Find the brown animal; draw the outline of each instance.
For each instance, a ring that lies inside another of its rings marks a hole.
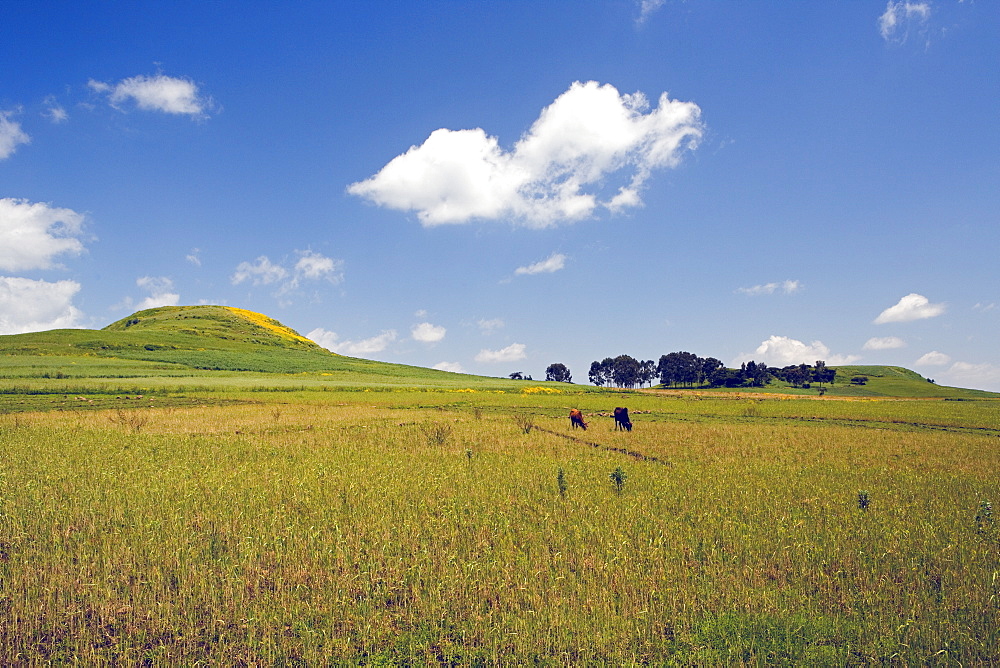
[[[614,418],[616,422],[616,430],[626,430],[630,432],[632,429],[632,424],[630,420],[627,407],[616,407],[614,410]]]
[[[577,409],[572,409],[569,416],[571,421],[571,425],[574,429],[578,427],[583,428],[581,429],[586,430],[588,425],[583,419],[583,415],[581,411]]]

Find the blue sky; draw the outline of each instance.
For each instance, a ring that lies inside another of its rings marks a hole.
[[[751,358],[777,366],[815,362],[905,365],[942,384],[1000,390],[1000,178],[998,106],[1000,99],[1000,8],[995,2],[946,0],[828,3],[621,0],[590,2],[6,3],[3,9],[0,80],[0,334],[68,327],[99,328],[144,307],[183,304],[225,304],[262,312],[343,354],[494,376],[520,371],[540,379],[550,363],[562,362],[584,383],[591,361],[622,354],[648,360],[681,349],[736,365]]]

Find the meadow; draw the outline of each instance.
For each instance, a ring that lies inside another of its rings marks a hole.
[[[1000,499],[1000,401],[985,398],[960,401],[616,391],[492,379],[413,387],[387,381],[366,385],[321,375],[183,374],[166,362],[89,361],[101,369],[78,373],[32,368],[21,359],[0,387],[0,664],[191,665],[980,665],[1000,662],[1000,522],[990,505]],[[616,433],[609,413],[616,404],[631,408],[634,431]],[[591,428],[571,432],[567,414],[574,407],[583,409]]]

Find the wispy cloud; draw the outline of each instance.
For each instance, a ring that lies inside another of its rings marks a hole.
[[[905,341],[898,337],[891,336],[887,337],[872,337],[861,347],[865,350],[882,350],[902,348],[906,346]]]
[[[61,328],[79,328],[82,312],[72,304],[73,297],[81,290],[81,285],[75,281],[65,280],[54,282],[17,277],[0,276],[0,334],[15,334]]]
[[[912,293],[903,297],[894,305],[886,309],[874,320],[874,324],[881,324],[897,322],[906,322],[939,316],[946,311],[946,305],[942,303],[933,304],[924,296],[916,293]]]
[[[480,330],[484,334],[490,334],[499,329],[502,329],[505,325],[504,319],[495,318],[493,319],[479,319],[476,323]]]
[[[230,278],[233,285],[249,282],[253,285],[278,285],[278,295],[288,293],[301,287],[304,282],[322,280],[336,285],[343,281],[343,262],[309,250],[297,250],[298,259],[289,268],[282,264],[274,262],[267,256],[260,256],[253,261],[245,261],[240,263]]]
[[[372,177],[350,185],[346,191],[385,207],[403,211],[415,211],[420,222],[426,226],[482,220],[508,219],[536,229],[588,217],[601,207],[614,212],[641,205],[640,190],[655,169],[676,166],[686,150],[694,148],[703,133],[698,105],[669,99],[665,93],[660,96],[657,107],[651,110],[643,93],[621,95],[613,86],[591,82],[574,84],[547,107],[511,151],[502,150],[496,137],[488,136],[484,129],[459,130],[437,129],[422,144],[393,159]],[[613,192],[605,192],[604,184],[610,180],[626,183]]]
[[[931,12],[931,2],[910,2],[903,0],[890,0],[887,4],[885,11],[878,19],[879,32],[884,40],[891,43],[904,43],[908,37],[911,29],[920,30],[925,28],[930,18]]]
[[[527,266],[518,267],[515,271],[515,275],[532,275],[542,273],[552,273],[560,270],[565,267],[566,255],[559,253],[554,253],[547,258],[543,260]]]
[[[801,290],[802,286],[798,280],[786,280],[782,282],[775,282],[749,287],[740,287],[735,292],[739,294],[744,294],[752,296],[770,295],[779,292],[786,295],[795,293]]]
[[[378,335],[369,338],[356,341],[346,340],[341,340],[335,332],[321,328],[317,328],[309,332],[306,337],[321,346],[333,352],[345,355],[359,357],[366,357],[381,352],[397,339],[397,332],[393,330],[384,330]]]
[[[763,362],[770,366],[781,367],[797,364],[813,364],[820,359],[831,366],[850,364],[861,358],[855,355],[833,355],[827,346],[818,340],[807,344],[789,337],[773,335],[768,339],[762,342],[753,353],[744,353],[737,357],[733,362],[736,366],[749,361]]]
[[[19,123],[11,119],[14,113],[11,111],[0,111],[0,160],[6,159],[15,152],[18,145],[30,143],[30,138],[21,128]]]
[[[641,25],[647,21],[650,17],[653,14],[665,4],[665,0],[638,0],[638,4],[640,13],[636,24]]]
[[[24,199],[2,198],[0,202],[0,270],[15,271],[52,268],[56,266],[54,258],[64,254],[77,255],[84,251],[83,244],[78,237],[82,234],[84,216],[70,209],[53,207],[45,203],[32,203]]]
[[[518,361],[526,358],[526,344],[514,343],[499,350],[493,350],[483,349],[474,357],[475,361],[485,363],[502,363]]]
[[[125,79],[115,84],[91,80],[87,83],[90,89],[98,93],[107,95],[110,105],[121,110],[129,102],[134,103],[138,109],[148,111],[157,111],[171,114],[186,115],[193,117],[207,117],[207,113],[213,106],[212,100],[201,95],[198,86],[191,80],[158,74],[153,76],[141,75]]]

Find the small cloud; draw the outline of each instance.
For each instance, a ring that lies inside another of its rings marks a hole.
[[[775,282],[749,287],[744,287],[738,288],[735,292],[739,294],[745,294],[751,296],[771,295],[777,292],[788,295],[798,292],[802,287],[801,283],[797,280],[786,280],[782,282]]]
[[[263,285],[280,284],[277,294],[282,295],[297,289],[306,281],[324,280],[336,285],[343,281],[343,262],[309,250],[298,250],[299,258],[290,269],[280,264],[273,262],[266,256],[261,256],[252,262],[241,262],[230,279],[234,286],[249,280],[253,285]]]
[[[898,337],[891,336],[889,337],[874,337],[869,339],[863,346],[863,350],[882,350],[902,348],[906,346],[905,341]]]
[[[340,354],[357,357],[364,357],[381,352],[387,348],[389,344],[396,340],[398,333],[394,330],[384,330],[378,335],[370,338],[357,341],[351,341],[347,340],[341,341],[336,333],[322,328],[318,328],[309,332],[306,337],[321,346],[333,352]]]
[[[249,280],[254,285],[265,285],[274,283],[282,280],[288,276],[288,271],[279,265],[273,264],[267,256],[260,256],[253,262],[241,262],[237,267],[236,271],[231,278],[232,285],[237,285]]]
[[[996,302],[984,303],[980,302],[973,306],[973,310],[984,312],[993,311],[997,306]]]
[[[515,275],[532,275],[542,273],[552,273],[563,269],[565,266],[566,255],[559,253],[554,253],[547,258],[531,265],[519,267],[515,271]]]
[[[200,267],[202,263],[200,257],[200,249],[194,247],[189,254],[187,254],[185,258],[187,262]]]
[[[176,78],[160,74],[153,76],[141,75],[125,79],[113,85],[93,80],[88,81],[88,86],[95,92],[108,95],[110,106],[120,109],[123,104],[130,101],[139,109],[147,111],[156,111],[202,118],[207,116],[207,112],[212,106],[211,100],[202,97],[196,84],[188,79]]]
[[[57,103],[54,96],[47,96],[43,103],[47,107],[41,114],[55,124],[60,124],[66,122],[69,116],[65,109],[61,105]]]
[[[423,226],[466,223],[475,220],[509,220],[529,227],[542,228],[591,216],[600,209],[617,210],[642,204],[638,193],[655,169],[677,167],[686,151],[695,148],[703,132],[698,105],[672,100],[664,92],[653,110],[644,94],[622,94],[611,85],[577,81],[546,108],[510,152],[501,148],[499,140],[480,128],[459,130],[437,129],[421,144],[394,158],[372,177],[349,185],[346,192],[387,208],[414,212]]]
[[[65,280],[53,282],[16,277],[8,277],[0,276],[0,334],[15,334],[56,329],[80,327],[81,311],[73,305],[72,300],[81,289],[81,285],[75,281]]]
[[[882,324],[894,322],[906,322],[935,317],[945,313],[946,305],[942,303],[933,304],[925,297],[914,292],[901,298],[897,304],[884,310],[874,321],[875,324]]]
[[[526,348],[525,344],[515,343],[500,350],[493,350],[483,349],[474,358],[476,362],[497,363],[518,361],[526,358]]]
[[[638,0],[640,14],[636,21],[638,25],[641,25],[647,21],[651,15],[661,8],[664,4],[666,0]]]
[[[330,258],[309,250],[297,251],[301,256],[294,266],[295,277],[310,280],[325,280],[335,283],[340,283],[343,278],[341,271],[343,265],[342,261]]]
[[[433,325],[427,322],[423,322],[413,327],[411,331],[412,338],[417,341],[427,343],[435,343],[444,339],[446,332],[446,328]]]
[[[30,143],[30,138],[21,128],[19,123],[10,119],[14,112],[8,111],[0,111],[0,160],[6,159],[15,152],[18,145]]]
[[[908,37],[911,28],[921,31],[926,27],[931,14],[931,2],[911,2],[904,0],[890,0],[887,4],[886,9],[878,21],[879,31],[883,39],[887,42],[901,44],[905,42]]]
[[[456,362],[448,362],[444,361],[434,365],[432,368],[439,370],[451,372],[456,373],[466,373],[460,363]]]
[[[752,354],[743,353],[733,362],[736,367],[749,361],[763,362],[769,366],[782,367],[798,364],[813,364],[821,359],[831,366],[850,364],[861,358],[855,355],[831,355],[829,348],[820,341],[814,341],[809,344],[788,337],[771,335],[768,340],[762,342]]]
[[[70,209],[53,207],[45,203],[32,203],[22,199],[0,198],[0,270],[19,271],[38,269],[48,269],[58,266],[53,262],[56,256],[66,254],[78,255],[84,250],[83,244],[77,237],[82,234],[84,216]]]
[[[505,325],[505,321],[499,318],[493,319],[481,319],[477,321],[477,325],[483,334],[490,334],[499,329],[502,329]]]
[[[166,277],[154,277],[147,276],[138,278],[135,285],[148,292],[149,296],[139,303],[137,309],[140,310],[165,306],[176,306],[179,302],[179,294],[172,292],[173,288],[173,281]]]
[[[942,366],[951,362],[951,358],[949,355],[936,351],[932,351],[925,354],[915,361],[915,366]]]

